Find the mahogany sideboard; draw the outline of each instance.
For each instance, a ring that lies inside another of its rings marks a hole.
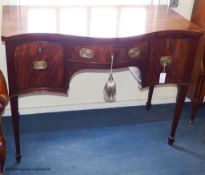
[[[204,71],[205,65],[205,36],[204,34],[202,38],[201,36],[201,40],[199,45],[196,59],[192,75],[191,80],[191,82],[188,91],[187,97],[191,99],[192,103],[192,109],[191,114],[190,123],[192,123],[196,116],[196,113],[199,108],[200,107],[204,105],[205,87],[205,69]],[[191,21],[199,26],[203,29],[204,32],[205,28],[205,1],[203,0],[195,0],[194,6],[193,9]]]
[[[113,68],[132,67],[137,67],[139,71],[138,78],[141,88],[152,87],[158,84],[174,84],[178,85],[179,89],[176,102],[176,107],[174,112],[170,135],[168,138],[168,144],[173,144],[178,123],[183,106],[189,84],[199,40],[202,34],[201,29],[194,24],[188,21],[166,6],[85,6],[63,7],[37,7],[15,6],[3,6],[2,40],[5,44],[7,64],[10,100],[16,149],[16,160],[19,162],[21,158],[20,150],[19,117],[18,98],[23,94],[30,94],[34,92],[56,92],[66,94],[69,87],[69,83],[73,74],[83,69],[106,69],[110,68],[110,54],[114,54],[114,59]]]

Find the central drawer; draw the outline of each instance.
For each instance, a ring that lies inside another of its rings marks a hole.
[[[111,52],[114,56],[114,62],[117,63],[122,63],[134,61],[147,57],[148,53],[148,42],[133,43],[129,43],[129,41],[117,45],[111,44],[100,45],[78,44],[73,44],[68,46],[68,56],[70,61],[88,63],[110,64],[110,58]]]
[[[59,43],[43,41],[37,41],[31,42],[23,43],[17,46],[15,50],[15,64],[17,80],[17,86],[18,90],[22,90],[40,88],[49,88],[60,89],[64,87],[64,78],[65,74],[64,65],[65,67],[64,60],[64,46]]]

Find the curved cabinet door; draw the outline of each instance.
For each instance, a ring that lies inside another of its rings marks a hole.
[[[165,38],[163,39],[156,39],[152,41],[151,45],[150,58],[147,75],[147,83],[154,84],[158,84],[159,82],[160,73],[165,72],[166,74],[166,78],[164,83],[173,83],[177,84],[178,83],[183,82],[185,68],[188,57],[189,47],[190,41],[189,39],[177,38]],[[164,62],[165,66],[164,68],[163,64]]]
[[[16,47],[15,52],[15,61],[17,81],[17,87],[19,92],[40,90],[44,89],[45,90],[52,90],[56,91],[60,90],[64,88],[64,75],[65,77],[64,68],[65,67],[64,60],[64,54],[63,45],[58,43],[42,41],[36,41],[34,42],[30,42],[21,44]]]

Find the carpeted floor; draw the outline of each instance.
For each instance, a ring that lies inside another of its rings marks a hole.
[[[16,164],[14,157],[15,152],[10,117],[4,118],[4,126],[7,143],[7,156],[4,174],[7,175],[85,175],[205,175],[205,109],[201,108],[198,113],[194,124],[188,124],[188,120],[190,113],[190,103],[186,103],[183,112],[177,131],[175,144],[172,146],[167,145],[167,138],[170,132],[171,125],[171,121],[175,105],[173,104],[161,105],[154,105],[150,111],[146,111],[144,106],[109,109],[65,112],[57,113],[39,114],[27,116],[21,116],[21,136],[22,160],[20,164]]]

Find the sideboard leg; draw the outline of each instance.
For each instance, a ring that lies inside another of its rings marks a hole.
[[[174,114],[172,122],[171,132],[169,137],[168,138],[168,144],[171,145],[174,143],[176,131],[178,124],[181,114],[183,107],[187,92],[188,88],[187,86],[182,85],[178,90],[177,100]]]
[[[203,74],[199,76],[197,84],[197,89],[196,87],[194,98],[192,100],[192,105],[191,116],[189,122],[191,124],[192,124],[196,116],[197,110],[202,106],[204,98],[204,90],[203,90],[205,86],[205,75]]]
[[[20,148],[20,142],[19,127],[19,119],[18,104],[18,98],[17,96],[15,97],[11,97],[10,100],[11,105],[12,121],[13,129],[15,142],[16,152],[16,159],[17,163],[19,163],[21,159]]]
[[[148,97],[146,105],[146,109],[149,110],[151,107],[151,102],[154,88],[154,86],[150,86],[149,89],[148,93]]]
[[[0,167],[0,174],[3,174],[4,165],[5,159],[1,162]]]
[[[193,100],[192,103],[191,116],[189,122],[191,124],[192,124],[196,116],[197,111],[199,108],[201,103],[197,100]]]

